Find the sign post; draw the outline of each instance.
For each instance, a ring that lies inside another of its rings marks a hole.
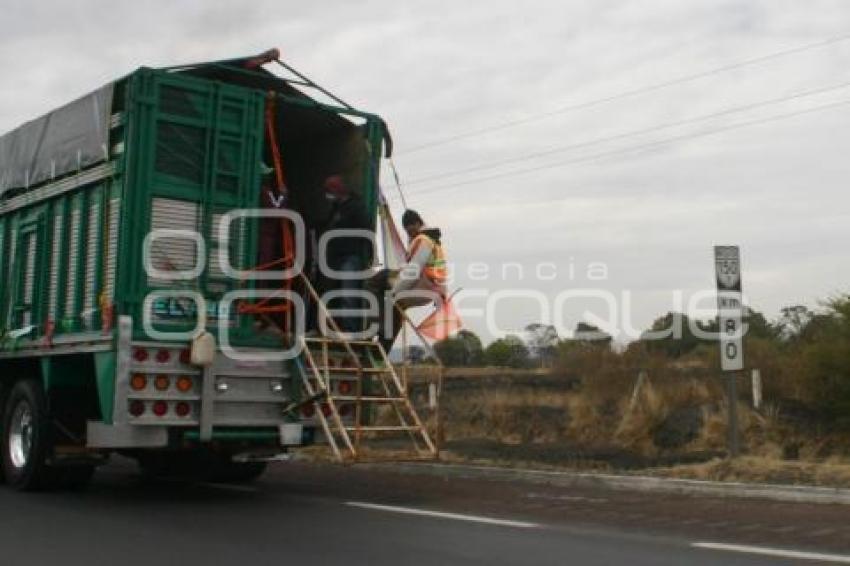
[[[760,369],[752,369],[751,375],[752,385],[752,390],[753,408],[756,410],[760,410],[762,405],[762,383]]]
[[[743,370],[743,315],[740,258],[739,246],[714,246],[718,306],[719,342],[721,361],[721,370],[726,373],[727,383],[728,418],[728,449],[730,457],[736,457],[739,453],[739,443],[737,409],[736,372]]]

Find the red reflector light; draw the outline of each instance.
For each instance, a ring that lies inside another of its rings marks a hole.
[[[170,385],[170,378],[166,375],[157,375],[154,381],[154,385],[157,390],[162,391],[167,390]]]
[[[136,348],[133,353],[133,357],[136,361],[140,363],[144,362],[148,359],[149,355],[147,351],[143,348]]]
[[[331,408],[330,407],[327,403],[323,403],[321,406],[321,410],[324,416],[326,417],[330,416],[331,412]]]
[[[184,393],[188,392],[192,389],[193,385],[191,377],[186,376],[181,376],[177,378],[176,387],[180,392]]]
[[[340,381],[338,384],[338,392],[341,394],[346,395],[351,393],[353,389],[353,383],[350,381]]]
[[[147,377],[143,374],[134,374],[131,378],[130,383],[131,389],[138,391],[143,390],[147,385]]]
[[[178,402],[175,408],[175,413],[180,417],[185,417],[190,414],[191,408],[189,402]]]
[[[137,417],[141,416],[145,411],[145,403],[139,400],[135,400],[130,403],[129,407],[129,411],[132,416]]]
[[[180,356],[179,358],[181,363],[184,364],[189,365],[191,362],[191,351],[188,349],[184,349],[180,351]]]
[[[167,402],[159,400],[161,401],[155,401],[152,407],[152,411],[156,416],[160,417],[164,416],[167,412],[168,408]]]
[[[309,418],[313,416],[315,412],[315,410],[313,404],[307,404],[309,405],[305,405],[302,409],[302,415],[307,418]]]
[[[160,363],[165,363],[169,361],[171,356],[170,352],[165,349],[161,349],[157,351],[156,357],[156,361]]]

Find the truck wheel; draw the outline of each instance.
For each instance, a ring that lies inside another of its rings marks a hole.
[[[40,384],[33,380],[22,380],[15,384],[7,400],[2,429],[2,465],[7,483],[14,488],[22,491],[29,490],[46,489],[54,486],[58,477],[56,469],[47,466],[46,461],[50,449],[49,428],[45,398]]]

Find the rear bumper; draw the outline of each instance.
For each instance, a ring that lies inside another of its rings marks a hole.
[[[179,445],[201,442],[200,430],[196,427],[142,426],[127,424],[108,424],[91,421],[87,423],[87,447],[94,449],[151,449],[173,447],[175,443]],[[250,444],[283,448],[304,445],[305,431],[301,423],[284,423],[274,428],[231,427],[213,430],[210,441],[216,442]]]
[[[190,345],[172,342],[135,342],[131,340],[132,322],[129,317],[120,317],[118,328],[118,341],[112,423],[89,422],[87,444],[91,448],[160,448],[175,443],[225,441],[285,446],[296,446],[303,443],[302,425],[283,411],[299,393],[288,363],[281,361],[265,361],[247,362],[231,359],[219,351],[209,367],[192,366],[185,354]]]

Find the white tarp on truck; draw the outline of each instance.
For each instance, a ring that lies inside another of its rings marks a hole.
[[[108,143],[113,87],[112,83],[101,88],[45,115],[29,122],[0,137],[0,197],[9,190],[26,188],[103,161],[108,160]]]

